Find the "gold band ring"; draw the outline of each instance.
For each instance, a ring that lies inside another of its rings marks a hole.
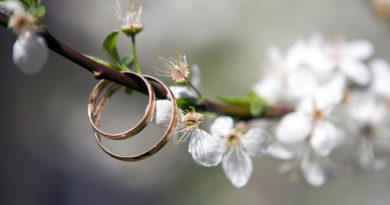
[[[169,140],[174,133],[176,128],[178,115],[177,110],[177,106],[176,101],[173,94],[169,88],[161,81],[154,77],[145,75],[144,77],[150,81],[156,82],[162,85],[167,91],[169,97],[172,104],[171,117],[168,127],[164,134],[157,144],[156,144],[146,151],[139,154],[127,156],[122,155],[118,155],[109,150],[103,143],[101,137],[100,133],[96,132],[96,129],[93,130],[95,135],[96,140],[101,149],[109,155],[114,158],[124,161],[139,161],[147,158],[153,155],[159,151]],[[111,87],[104,96],[98,104],[104,105],[106,101],[110,94],[111,90],[115,90],[115,87]],[[96,116],[97,117],[93,118],[95,124],[99,126],[99,122],[102,108],[95,111]]]
[[[117,90],[122,86],[117,84],[113,84],[107,91],[103,97],[100,98],[104,100],[102,100],[97,103],[99,97],[102,93],[105,88],[111,84],[111,82],[107,80],[103,80],[98,83],[93,90],[89,99],[88,109],[88,113],[89,119],[94,131],[105,137],[110,139],[117,140],[128,138],[133,136],[142,130],[150,121],[152,117],[154,111],[155,105],[155,96],[154,91],[148,80],[141,75],[130,71],[125,71],[127,72],[122,72],[123,74],[137,76],[139,80],[141,80],[147,88],[149,96],[149,102],[147,106],[145,114],[141,120],[132,128],[124,132],[111,134],[102,131],[95,123],[96,121],[100,121],[100,114],[108,98]]]

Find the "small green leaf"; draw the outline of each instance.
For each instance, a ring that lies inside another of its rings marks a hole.
[[[250,107],[250,112],[252,116],[256,116],[260,115],[263,111],[267,104],[266,105],[265,101],[255,100],[251,102]]]
[[[256,94],[256,91],[255,93],[252,89],[248,94],[248,98],[250,98],[252,102],[252,100],[265,101],[263,102],[267,103],[265,99],[263,98],[262,98]]]
[[[116,47],[117,39],[119,34],[119,30],[115,30],[106,37],[103,43],[103,50],[108,57],[116,66],[121,67],[120,58]]]
[[[36,16],[39,18],[44,16],[46,12],[46,7],[43,5],[41,5],[37,7],[35,11],[36,12]]]
[[[251,115],[253,116],[257,116],[261,114],[264,110],[264,109],[267,105],[267,101],[264,99],[259,97],[254,91],[250,91],[248,94],[248,98],[250,99],[250,107],[249,105]]]
[[[128,56],[124,56],[121,61],[122,66],[123,66],[129,70],[131,69],[134,63],[134,57],[131,55],[126,55]]]
[[[226,104],[232,105],[243,106],[249,106],[250,104],[250,99],[247,97],[233,97],[221,96],[217,96],[217,99]]]
[[[180,109],[185,110],[190,110],[190,106],[191,107],[195,108],[196,106],[197,99],[193,98],[176,98],[177,105]]]
[[[132,94],[133,93],[133,89],[126,87],[125,88],[125,92],[128,94]]]
[[[255,91],[251,90],[250,92],[249,90],[248,97],[253,98],[259,98],[259,97],[256,93]]]
[[[116,66],[111,64],[105,60],[100,58],[84,54],[84,55],[92,60],[96,61],[98,63],[110,68],[115,70],[120,71],[120,70],[121,69]]]
[[[264,99],[259,97],[254,91],[250,91],[247,97],[233,97],[217,96],[218,99],[222,102],[231,105],[240,106],[244,106],[249,107],[250,112],[252,116],[256,116],[260,115],[263,111],[267,104],[267,101]]]

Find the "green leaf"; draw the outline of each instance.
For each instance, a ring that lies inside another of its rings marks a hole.
[[[103,43],[103,50],[108,57],[116,66],[120,67],[122,66],[121,64],[119,55],[116,47],[117,39],[119,35],[119,30],[115,30],[106,37]]]
[[[177,105],[180,109],[185,110],[190,110],[191,107],[195,108],[196,106],[197,99],[195,98],[176,98]]]
[[[133,93],[133,89],[126,87],[125,88],[125,92],[128,94],[132,94]]]
[[[123,66],[129,70],[131,69],[134,63],[134,57],[131,55],[126,55],[128,56],[124,56],[121,61],[122,66]]]
[[[35,11],[36,12],[36,16],[39,18],[44,16],[46,12],[46,7],[43,5],[41,5],[37,7]]]
[[[250,100],[250,107],[249,105],[251,115],[253,116],[257,116],[261,114],[264,110],[264,109],[267,105],[267,101],[264,99],[259,97],[254,91],[250,91],[248,95],[248,97]]]
[[[250,112],[252,116],[256,116],[260,115],[263,111],[267,104],[266,105],[265,101],[261,100],[255,100],[253,101],[252,101],[249,108],[250,108]]]
[[[97,62],[98,63],[110,68],[115,70],[120,71],[121,69],[114,65],[113,65],[105,60],[100,58],[84,54],[87,57]]]
[[[267,105],[267,101],[264,99],[259,97],[254,91],[250,91],[247,97],[235,97],[217,96],[217,97],[220,101],[226,104],[238,106],[244,106],[249,107],[250,112],[252,116],[259,116],[264,110],[264,109]]]
[[[250,99],[247,97],[233,97],[221,96],[217,96],[217,99],[226,104],[232,105],[243,106],[249,106],[250,104]]]

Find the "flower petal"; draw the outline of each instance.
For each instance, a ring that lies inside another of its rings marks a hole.
[[[330,109],[335,105],[340,104],[344,96],[344,90],[346,83],[346,81],[345,76],[340,74],[341,75],[334,75],[330,80],[329,78],[328,82],[319,89],[315,96],[316,100],[316,107],[323,110]]]
[[[326,121],[321,121],[316,123],[314,127],[310,142],[311,145],[314,150],[318,155],[322,156],[326,156],[338,145],[339,145],[342,140],[342,136],[335,126],[333,124]]]
[[[176,98],[196,98],[198,97],[196,93],[187,86],[170,86],[170,90],[171,90],[175,97]],[[170,97],[169,95],[168,97]]]
[[[278,142],[274,141],[269,145],[267,149],[267,153],[273,157],[278,158],[276,159],[288,160],[292,159],[294,157],[294,153],[290,150],[284,145]]]
[[[268,133],[264,131],[264,129],[258,127],[249,129],[241,139],[241,142],[243,146],[249,154],[251,157],[259,156],[265,153],[269,144],[270,137]]]
[[[194,160],[201,165],[209,167],[218,165],[221,161],[222,157],[222,148],[221,150],[219,139],[212,136],[204,130],[199,129],[195,131],[195,132],[191,138],[189,145],[189,149],[188,150],[191,154]]]
[[[360,40],[356,40],[348,43],[343,47],[343,54],[356,59],[363,60],[368,58],[372,55],[374,51],[374,47],[370,41],[363,39]]]
[[[362,86],[363,86],[367,85],[370,81],[371,77],[369,70],[365,64],[359,61],[357,61],[350,59],[344,59],[340,64],[340,68],[346,76],[354,81],[358,84]]]
[[[362,94],[356,94],[352,96],[348,107],[348,113],[351,118],[362,124],[377,124],[382,123],[385,119],[388,107],[386,106],[388,106],[384,101],[380,101],[373,98],[373,96],[369,94],[364,93]]]
[[[233,127],[234,122],[232,118],[228,116],[222,116],[215,118],[210,127],[211,134],[215,136],[226,136]]]
[[[300,141],[306,138],[309,134],[311,130],[311,122],[312,124],[310,117],[307,116],[297,112],[294,112],[283,117],[278,126],[276,129],[276,135],[280,142],[285,143],[295,143]]]
[[[324,172],[322,168],[318,162],[313,160],[309,155],[310,154],[306,154],[303,158],[301,165],[301,168],[304,176],[308,183],[314,186],[320,186],[324,184],[326,179]]]
[[[270,63],[274,64],[278,64],[284,61],[283,55],[282,54],[278,46],[272,45],[274,46],[270,46],[267,50],[267,56],[270,62]]]
[[[317,80],[314,75],[310,72],[306,70],[302,69],[298,69],[292,73],[288,79],[287,85],[288,87],[288,94],[292,97],[296,99],[301,99],[306,97],[310,97],[314,95],[318,88],[318,84]]]
[[[307,46],[303,39],[300,39],[297,41],[287,50],[286,55],[286,62],[287,68],[292,69],[294,69],[300,66],[304,60],[307,49]]]
[[[268,100],[268,101],[275,102],[279,100],[283,97],[284,92],[282,82],[280,78],[279,77],[281,76],[273,75],[269,75],[264,78],[253,86],[253,88],[257,95]]]
[[[47,49],[46,44],[43,38],[30,32],[25,33],[20,35],[19,36],[13,47],[13,60],[17,67],[23,72],[29,74],[38,73],[36,72],[40,71],[47,59],[48,53]]]
[[[327,74],[333,71],[334,67],[334,62],[330,61],[328,57],[328,55],[325,48],[326,48],[325,40],[323,36],[319,34],[312,36],[308,41],[308,47],[307,49],[305,62],[309,65],[309,67],[313,69],[316,72],[322,75],[318,77],[322,77],[325,74]]]
[[[388,62],[382,59],[374,59],[370,64],[371,69],[372,67],[373,81],[371,87],[372,90],[376,93],[385,97],[390,98],[390,89],[389,91],[390,85],[390,66]]]
[[[248,182],[252,172],[253,171],[252,162],[249,155],[238,147],[232,147],[228,152],[223,158],[222,164],[224,172],[233,185],[239,188],[245,186]]]
[[[160,126],[166,125],[169,121],[171,117],[172,109],[172,105],[171,101],[167,100],[157,100],[156,102],[154,116],[153,114],[152,122]],[[179,109],[180,111],[178,112],[183,112]]]
[[[116,16],[118,20],[122,21],[123,17],[123,12],[121,4],[119,0],[117,0],[115,1],[114,10],[115,16]]]
[[[315,106],[313,100],[310,98],[305,98],[298,103],[300,104],[298,104],[296,109],[298,113],[306,115],[311,115],[313,112],[315,108]]]

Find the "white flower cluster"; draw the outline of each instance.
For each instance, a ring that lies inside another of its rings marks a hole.
[[[322,185],[340,160],[335,160],[336,150],[346,151],[363,171],[381,170],[386,165],[390,151],[389,107],[390,101],[390,66],[385,60],[375,59],[366,65],[374,50],[372,44],[366,40],[348,41],[341,40],[335,41],[327,41],[322,35],[317,35],[307,40],[298,40],[284,55],[275,47],[270,48],[268,62],[265,66],[266,72],[262,79],[256,83],[253,88],[257,95],[267,100],[270,105],[286,104],[295,106],[295,111],[284,116],[279,121],[269,120],[266,126],[254,126],[247,128],[244,122],[235,123],[230,116],[219,116],[212,121],[209,132],[201,128],[204,117],[201,113],[180,111],[177,133],[179,137],[179,143],[189,139],[189,152],[197,163],[206,166],[215,166],[221,163],[224,171],[229,180],[237,187],[241,187],[247,184],[253,169],[251,158],[266,154],[285,161],[280,167],[283,172],[290,172],[293,176],[302,175],[308,183],[314,186]],[[169,121],[170,103],[165,100],[159,100],[156,104],[155,123],[162,125]],[[170,86],[176,98],[196,98],[194,91],[187,86],[177,86]],[[188,82],[200,87],[199,70],[198,66],[191,66],[192,74]],[[267,133],[274,133],[274,137]]]
[[[217,165],[221,163],[226,175],[233,184],[237,187],[241,187],[247,184],[253,170],[252,162],[250,157],[260,156],[266,152],[270,137],[262,128],[257,127],[246,130],[244,123],[238,123],[234,126],[234,120],[228,116],[222,116],[215,118],[210,128],[210,133],[200,128],[204,115],[194,112],[184,112],[179,109],[179,121],[177,129],[177,133],[179,137],[179,143],[190,139],[188,151],[196,162],[201,165],[209,167]],[[164,125],[169,119],[171,108],[169,100],[158,100],[156,103],[156,112],[153,119],[156,124],[160,125]]]
[[[296,105],[295,111],[283,117],[276,127],[275,132],[276,137],[268,148],[268,152],[271,156],[288,161],[280,167],[285,171],[296,171],[300,169],[307,182],[315,186],[319,186],[325,183],[327,177],[336,165],[335,148],[342,147],[365,172],[385,168],[390,152],[389,111],[390,89],[390,66],[384,59],[373,59],[367,66],[366,62],[372,55],[374,50],[372,44],[366,40],[346,41],[342,40],[332,41],[327,41],[319,34],[307,40],[300,40],[290,47],[284,57],[277,48],[270,48],[269,53],[269,62],[264,78],[254,85],[254,89],[258,95],[273,103],[285,103]]]
[[[254,127],[247,130],[245,123],[241,122],[235,124],[233,118],[226,116],[220,116],[214,119],[210,127],[210,132],[201,128],[204,119],[204,115],[194,110],[190,112],[179,109],[179,118],[176,130],[178,137],[178,144],[190,139],[188,151],[196,162],[201,165],[209,167],[216,166],[221,163],[224,171],[229,180],[237,187],[242,187],[247,184],[253,170],[251,157],[256,157],[265,154],[271,138],[264,129],[258,127]],[[201,97],[191,88],[187,84],[193,85],[196,89],[200,89],[201,85],[200,70],[197,65],[188,66],[185,56],[178,56],[177,60],[162,58],[164,68],[159,70],[166,71],[164,75],[172,78],[173,82],[180,85],[169,86],[176,98],[190,98],[195,99]],[[156,103],[156,111],[152,121],[158,125],[164,125],[168,123],[171,111],[171,103],[167,100],[158,100]],[[181,83],[177,83],[179,79],[183,79]],[[190,76],[185,74],[192,72]],[[184,62],[179,60],[184,58]]]

